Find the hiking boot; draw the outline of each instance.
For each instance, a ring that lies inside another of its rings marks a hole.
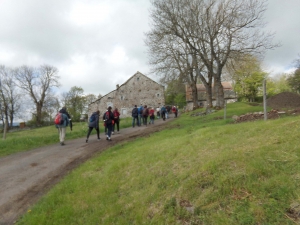
[[[110,140],[109,139],[107,136],[106,140]]]
[[[61,144],[61,146],[65,145],[64,142],[59,143]]]
[[[88,139],[86,139],[86,143],[88,143]]]
[[[98,138],[98,140],[99,142],[101,138]]]

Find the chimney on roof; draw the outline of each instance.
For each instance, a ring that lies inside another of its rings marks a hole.
[[[116,89],[119,89],[119,84],[117,84],[116,87]]]

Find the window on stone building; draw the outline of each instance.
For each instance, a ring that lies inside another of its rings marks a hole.
[[[157,94],[157,97],[160,97],[160,94]]]
[[[137,81],[139,81],[139,77],[137,77]]]
[[[124,96],[121,96],[121,100],[124,100]]]
[[[121,115],[127,115],[127,109],[123,108],[121,110]]]

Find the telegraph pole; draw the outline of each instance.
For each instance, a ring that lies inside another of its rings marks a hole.
[[[264,79],[263,84],[263,98],[264,112],[264,119],[266,122],[267,118],[267,106],[266,91],[266,79]]]

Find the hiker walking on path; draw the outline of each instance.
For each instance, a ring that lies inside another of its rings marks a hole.
[[[142,104],[141,104],[139,108],[138,109],[138,126],[141,126],[142,125],[143,117],[143,112],[144,108]]]
[[[154,124],[155,114],[154,116],[155,111],[153,107],[152,107],[149,112],[149,117],[150,115],[149,119],[150,118],[149,124]]]
[[[107,128],[107,136],[106,140],[111,141],[112,141],[111,137],[113,126],[114,120],[114,116],[111,110],[113,108],[110,106],[109,105],[107,113],[106,111],[104,115],[105,120],[105,124]]]
[[[160,113],[163,120],[165,121],[166,117],[165,118],[166,114],[166,109],[164,105],[161,107],[161,113]]]
[[[173,106],[172,108],[172,112],[173,112],[175,116],[173,117],[176,118],[177,116],[178,111],[177,107]]]
[[[107,127],[105,123],[105,112],[103,115],[104,125],[105,129],[104,130],[105,135],[107,135]],[[106,112],[108,111],[107,109]]]
[[[100,140],[100,136],[99,123],[99,119],[100,111],[98,110],[95,112],[93,112],[89,120],[88,129],[89,127],[86,140],[86,143],[88,143],[88,140],[92,130],[95,129],[97,132],[98,141]]]
[[[115,125],[117,125],[117,133],[119,133],[119,127],[120,117],[119,119],[120,114],[118,110],[118,108],[115,108],[114,112],[113,110],[114,117],[114,121],[112,134],[114,134],[115,130]]]
[[[167,120],[169,118],[169,114],[171,109],[171,107],[167,105],[165,108],[166,108],[166,114],[165,112],[166,118]]]
[[[149,108],[148,110],[147,105],[145,105],[143,111],[142,115],[143,117],[143,124],[147,126],[147,121],[149,114]]]
[[[61,146],[65,145],[64,143],[66,132],[66,128],[69,124],[69,121],[70,117],[67,111],[66,112],[66,107],[64,107],[58,112],[61,113],[62,118],[63,122],[60,124],[56,124],[56,128],[58,128],[60,144]]]
[[[161,118],[160,117],[160,107],[157,107],[156,109],[157,115],[157,119]]]
[[[137,122],[137,126],[139,126],[138,114],[138,110],[137,105],[135,105],[132,111],[132,127],[135,127],[135,120]]]

